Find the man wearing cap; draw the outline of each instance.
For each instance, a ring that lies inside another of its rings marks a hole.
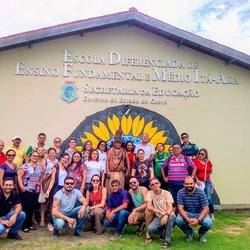
[[[4,141],[0,139],[0,164],[4,163],[6,160],[6,156],[3,152],[4,146]]]
[[[25,162],[26,156],[26,150],[25,148],[20,146],[21,142],[22,141],[20,136],[14,136],[12,140],[13,144],[5,149],[4,152],[6,152],[11,149],[15,151],[16,152],[16,156],[13,162],[14,163],[17,165],[17,168],[20,168],[23,164]]]

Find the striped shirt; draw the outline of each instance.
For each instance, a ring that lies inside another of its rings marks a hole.
[[[164,162],[162,166],[167,172],[168,180],[170,184],[174,184],[181,185],[184,183],[184,179],[190,174],[195,167],[195,165],[191,159],[188,158],[184,159],[186,158],[182,155],[178,156],[180,157],[171,156],[171,159],[167,158]]]
[[[202,209],[202,207],[207,206],[208,206],[208,201],[204,191],[199,188],[195,188],[195,191],[192,195],[188,194],[184,187],[178,192],[177,197],[177,205],[182,205],[184,206],[184,210],[189,213],[201,213]]]

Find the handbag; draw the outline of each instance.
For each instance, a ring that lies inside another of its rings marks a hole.
[[[41,203],[45,203],[46,201],[45,195],[42,189],[41,190],[38,197],[38,202]]]

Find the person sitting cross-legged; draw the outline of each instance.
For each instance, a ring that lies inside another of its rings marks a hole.
[[[22,210],[21,202],[17,193],[14,189],[15,188],[14,179],[6,178],[3,182],[3,187],[1,191],[0,189],[0,235],[2,235],[5,231],[8,232],[7,237],[8,239],[22,240],[22,238],[18,233],[18,232],[21,228],[25,219],[26,215]]]
[[[158,178],[154,178],[150,180],[150,185],[151,189],[148,193],[146,198],[147,210],[154,215],[153,221],[149,224],[148,229],[148,233],[154,233],[158,234],[163,241],[162,248],[169,248],[170,246],[172,230],[175,224],[175,215],[173,211],[173,205],[174,201],[171,193],[165,190],[161,189],[161,184]],[[146,239],[146,243],[151,243],[152,239],[147,232]]]
[[[52,209],[52,213],[54,225],[54,229],[53,236],[59,236],[59,230],[63,229],[66,222],[68,222],[69,226],[74,229],[74,235],[80,237],[86,237],[80,233],[85,222],[88,211],[87,207],[88,203],[80,191],[74,188],[75,184],[75,180],[73,177],[67,176],[64,181],[64,187],[55,194],[54,197]],[[83,205],[75,207],[75,205],[78,199]]]
[[[178,209],[179,213],[176,219],[176,223],[178,226],[187,236],[186,241],[193,241],[194,232],[193,228],[197,227],[197,226],[201,225],[198,231],[199,235],[199,239],[201,243],[206,243],[206,233],[212,226],[212,221],[208,214],[209,211],[208,206],[208,201],[206,196],[203,190],[195,187],[194,179],[189,176],[184,179],[184,188],[179,191],[177,195],[177,199]]]
[[[123,231],[126,225],[128,217],[130,213],[129,211],[131,198],[130,199],[130,194],[124,189],[121,188],[121,185],[119,180],[115,179],[111,181],[111,192],[109,196],[108,197],[108,203],[106,215],[106,218],[104,222],[104,226],[107,228],[108,227],[115,227],[115,233],[110,238],[111,242],[122,236]]]

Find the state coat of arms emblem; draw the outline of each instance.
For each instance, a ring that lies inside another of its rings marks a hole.
[[[61,98],[65,101],[69,103],[73,102],[74,101],[78,98],[77,93],[77,89],[78,89],[76,85],[75,86],[74,81],[65,81],[64,85],[61,88]]]

